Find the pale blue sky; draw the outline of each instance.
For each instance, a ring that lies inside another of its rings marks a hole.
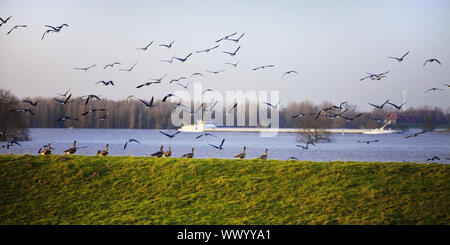
[[[346,100],[364,110],[370,109],[366,102],[381,103],[389,97],[393,103],[402,103],[402,90],[408,90],[408,106],[430,105],[446,108],[450,106],[449,91],[439,83],[449,83],[450,45],[450,0],[413,1],[229,1],[44,1],[0,0],[0,17],[4,18],[13,15],[9,23],[0,27],[0,87],[8,89],[20,97],[29,96],[53,96],[70,88],[74,95],[99,94],[106,98],[121,99],[132,94],[142,98],[160,97],[181,87],[167,82],[172,78],[189,75],[195,72],[203,72],[205,77],[190,80],[203,82],[203,88],[213,88],[225,94],[225,90],[279,90],[283,106],[292,101],[310,100],[318,104],[326,100],[335,103]],[[216,46],[215,40],[233,32],[246,33],[240,42],[221,41],[218,48],[206,54],[194,53],[186,63],[163,64],[160,59],[169,59],[172,55],[185,56],[190,52]],[[57,25],[67,22],[70,26],[59,33],[51,33],[41,42],[41,36],[46,29],[44,24]],[[388,70],[388,77],[379,81],[358,81],[367,72],[380,73]],[[168,74],[163,84],[137,89],[137,85],[146,80],[159,77]],[[94,83],[100,80],[114,80],[116,87],[103,87]],[[385,56],[402,56],[407,50],[411,52],[401,64]],[[15,30],[10,36],[5,33],[15,24],[28,24],[28,28]],[[102,66],[115,61],[123,63],[121,67],[117,66],[110,70],[104,71]],[[275,64],[273,68],[252,72],[251,68],[266,64]],[[87,66],[97,64],[95,68],[87,72],[77,71],[73,67]],[[280,79],[284,72],[292,69],[299,71],[300,76],[293,75]],[[423,63],[430,58],[440,59],[442,66],[435,63],[422,67]],[[154,44],[145,52],[134,50],[153,40]],[[119,72],[118,68],[129,68],[134,62],[138,62],[133,72]],[[446,90],[435,93],[423,93],[431,87],[439,87]],[[240,44],[240,49],[235,57],[231,57],[221,51],[234,51]],[[175,43],[171,49],[159,47],[160,43],[170,43],[173,39]],[[208,74],[205,70],[222,70],[227,70],[219,75]],[[223,64],[243,59],[237,68]]]

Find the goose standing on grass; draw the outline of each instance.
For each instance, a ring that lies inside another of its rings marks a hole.
[[[73,147],[68,149],[63,152],[66,154],[71,155],[75,153],[76,153],[77,149],[76,144],[76,139],[73,143]]]
[[[108,153],[109,144],[106,144],[105,148],[104,150],[100,150],[97,152],[97,156],[107,156],[109,152]]]
[[[163,147],[162,145],[160,148],[160,151],[156,152],[150,155],[153,157],[160,157],[164,154]]]
[[[169,146],[167,152],[166,150],[163,154],[164,157],[170,157],[172,154],[171,147]]]
[[[236,158],[241,159],[245,158],[246,154],[246,146],[244,146],[243,151],[243,152],[233,157]]]
[[[192,151],[191,153],[187,153],[182,155],[182,158],[193,158],[194,154],[194,148],[193,146]]]
[[[268,149],[266,148],[263,154],[260,156],[259,157],[260,160],[266,160],[268,156]]]
[[[51,149],[50,142],[48,142],[47,148],[42,151],[38,152],[42,155],[50,155],[51,153]]]

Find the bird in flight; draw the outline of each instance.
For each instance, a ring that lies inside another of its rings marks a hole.
[[[218,146],[210,144],[208,144],[212,147],[216,148],[218,150],[222,150],[223,149],[223,145],[225,140],[224,138],[221,142],[222,143]]]
[[[111,67],[111,68],[115,65],[121,65],[121,63],[119,62],[113,62],[115,63],[105,65],[104,68],[104,70],[109,67]]]
[[[237,52],[240,48],[240,45],[234,52],[222,51],[222,52],[230,55],[231,56],[235,56]]]
[[[11,141],[7,142],[7,143],[6,145],[2,145],[2,149],[3,148],[7,147],[5,148],[8,149],[12,146],[14,146],[14,144],[20,146],[21,146],[21,144],[15,140]]]
[[[433,156],[433,157],[427,159],[426,162],[428,163],[432,162],[436,160],[440,160],[441,159],[437,156]]]
[[[32,102],[34,101],[28,100],[23,100],[23,102],[28,103],[33,107],[36,107],[40,101]]]
[[[311,141],[309,141],[307,142],[303,145],[297,145],[295,146],[305,149],[303,150],[307,150],[309,149],[309,145],[317,146]]]
[[[241,60],[241,59],[236,62],[237,63],[232,63],[226,62],[225,64],[231,65],[235,67],[237,67],[237,66]]]
[[[206,89],[201,93],[202,95],[207,92],[214,92],[214,90],[209,88],[207,89]]]
[[[161,83],[163,78],[164,78],[168,75],[166,73],[165,75],[158,79],[149,79],[155,81],[159,83]]]
[[[64,97],[66,97],[67,94],[70,90],[70,89],[66,91],[66,93],[62,94],[58,94],[57,92],[57,95]]]
[[[234,111],[237,107],[238,103],[236,101],[232,108],[227,111],[226,113],[227,115],[231,115],[233,111],[234,114]]]
[[[67,120],[73,120],[77,121],[80,119],[76,118],[73,118],[68,116],[65,116],[57,118],[58,123],[59,122],[61,121],[65,122]]]
[[[426,60],[424,64],[423,63],[423,68],[428,62],[433,63],[431,62],[436,62],[441,65],[442,65],[440,61],[434,58],[432,58],[427,60]]]
[[[265,104],[275,109],[276,109],[279,104],[280,104],[281,100],[279,102],[274,105],[268,102],[264,102],[264,104]]]
[[[192,74],[191,73],[190,78],[193,76],[200,76],[204,77],[205,76],[201,73],[197,72]]]
[[[450,84],[448,84],[440,83],[443,85],[449,88],[450,88]]]
[[[46,34],[52,32],[60,32],[63,27],[66,26],[68,27],[68,24],[65,24],[65,23],[61,25],[56,27],[48,25],[44,25],[47,27],[52,29],[49,29],[44,32],[42,37],[41,40],[43,40]]]
[[[388,58],[394,59],[398,61],[398,62],[402,62],[405,56],[407,56],[409,53],[409,51],[402,56],[403,57],[397,58],[399,57],[394,57],[388,56]]]
[[[149,109],[150,109],[156,105],[153,104],[154,100],[154,96],[152,96],[151,100],[150,100],[148,104],[146,101],[145,101],[141,99],[138,99]]]
[[[89,113],[95,113],[97,111],[106,111],[106,109],[90,109],[90,110],[83,113],[82,112],[82,116],[85,116]]]
[[[394,106],[397,110],[399,110],[406,104],[404,103],[399,106],[395,104],[388,102],[387,104]]]
[[[166,44],[160,44],[159,46],[170,48],[171,48],[173,43],[174,43],[175,40],[173,41],[168,45]]]
[[[433,87],[435,88],[428,89],[428,90],[423,93],[426,93],[432,91],[443,91],[443,89],[437,88]]]
[[[210,51],[219,47],[219,45],[217,45],[211,48],[203,49],[205,50],[195,51],[198,53],[203,53],[201,52],[208,53]]]
[[[292,116],[292,118],[302,117],[310,115],[314,115],[316,113],[302,113]]]
[[[417,137],[418,135],[426,133],[426,131],[420,131],[422,132],[415,133],[411,135],[403,137],[406,138]]]
[[[165,102],[168,98],[173,97],[179,97],[174,94],[170,93],[165,96],[163,98],[162,102]]]
[[[196,139],[198,139],[202,137],[202,136],[206,136],[204,137],[209,136],[216,137],[218,136],[208,133],[203,133],[198,136],[196,136]]]
[[[357,118],[361,116],[363,114],[361,113],[357,114],[356,116],[352,117],[345,117],[339,114],[335,116],[340,117],[348,121],[352,121]]]
[[[379,140],[373,140],[361,141],[359,140],[356,142],[368,144],[376,142],[379,142]]]
[[[136,48],[137,50],[141,50],[146,51],[148,48],[153,42],[152,40],[149,44],[142,48]]]
[[[27,25],[16,25],[10,29],[7,33],[8,36],[13,30],[14,30],[20,27],[21,28],[27,27]]]
[[[252,71],[255,71],[259,69],[262,69],[270,67],[274,67],[274,65],[262,65],[264,66],[260,66],[252,69]]]
[[[299,73],[298,72],[294,70],[289,70],[291,71],[288,71],[282,74],[282,78],[284,78],[285,75],[288,75],[294,73],[294,74],[298,74],[299,76]]]
[[[55,100],[56,101],[61,104],[67,104],[68,103],[70,98],[71,98],[71,94],[68,95],[70,96],[66,96],[68,97],[63,100],[59,100],[61,99],[54,98]],[[67,95],[67,92],[66,93]]]
[[[28,112],[34,116],[35,114],[35,113],[31,108],[29,109],[25,108],[21,108],[19,109],[12,109],[9,111],[14,112]]]
[[[169,138],[173,138],[174,137],[182,131],[177,131],[176,133],[172,134],[167,133],[162,131],[159,131],[160,133],[168,137]]]
[[[389,99],[387,100],[381,105],[377,105],[369,103],[368,104],[374,107],[379,109],[383,109],[384,105],[388,103],[389,101]]]
[[[378,80],[378,81],[387,76],[384,76],[388,73],[390,72],[389,71],[382,73],[378,74],[374,74],[366,72],[369,75],[365,77],[360,79],[360,81],[362,81],[368,78],[370,78],[372,80]]]
[[[137,63],[138,62],[134,63],[132,67],[128,69],[121,69],[118,71],[126,71],[131,72],[131,71],[135,66]]]
[[[128,140],[125,144],[123,148],[124,150],[127,146],[129,142],[130,143],[134,142],[140,144],[141,144],[138,140],[134,139],[128,139]]]
[[[136,88],[140,88],[144,86],[148,86],[152,84],[162,83],[160,82],[145,82],[142,84],[137,86]]]
[[[174,58],[174,56],[171,56],[173,57],[169,60],[161,60],[161,62],[163,62],[172,63]]]
[[[228,35],[222,38],[215,41],[215,42],[219,42],[223,40],[228,39],[228,38],[237,34],[237,32],[235,32],[235,33]]]
[[[186,79],[186,77],[180,77],[176,79],[172,79],[169,83],[170,84],[174,82],[177,82],[183,79]]]
[[[7,17],[9,18],[3,19],[0,17],[0,28],[4,23],[5,25],[12,16]]]
[[[190,84],[190,83],[189,81],[186,85],[176,82],[176,84],[184,88],[185,89],[187,89]]]
[[[86,95],[79,98],[82,99],[86,98],[85,106],[86,105],[87,105],[89,101],[90,100],[94,99],[101,100],[99,96],[91,94],[92,95]]]
[[[96,66],[96,64],[90,66],[89,67],[81,68],[73,68],[76,70],[82,70],[87,71],[87,70]]]
[[[182,58],[176,57],[175,56],[173,57],[181,62],[185,62],[189,56],[190,57],[192,54],[192,52],[188,54],[185,58]]]
[[[226,38],[226,40],[233,41],[236,43],[239,42],[240,39],[244,36],[245,32],[242,34],[241,33],[241,37],[240,35],[237,39],[234,39]]]
[[[217,74],[225,71],[226,70],[212,71],[207,70],[207,72],[215,74]]]
[[[99,81],[95,84],[101,83],[106,86],[110,85],[114,86],[114,84],[112,80],[108,81]]]

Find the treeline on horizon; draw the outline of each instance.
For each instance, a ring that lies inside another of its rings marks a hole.
[[[68,127],[81,128],[113,128],[136,129],[171,129],[176,128],[171,121],[171,114],[175,103],[156,101],[156,106],[150,109],[146,108],[144,104],[138,100],[120,101],[106,99],[89,101],[86,107],[85,100],[73,99],[66,105],[59,104],[52,98],[24,98],[36,101],[40,101],[37,107],[33,108],[35,115],[33,116],[29,113],[20,112],[23,116],[26,125],[31,128],[64,128]],[[315,116],[321,109],[334,105],[329,102],[324,102],[320,105],[316,105],[309,101],[289,103],[286,107],[282,107],[279,112],[279,124],[281,128],[372,128],[379,127],[384,123],[378,119],[383,119],[390,113],[397,113],[397,122],[390,127],[399,128],[407,128],[407,124],[423,124],[428,129],[432,129],[438,124],[450,124],[450,114],[437,107],[423,106],[419,108],[409,108],[404,112],[387,105],[381,110],[374,108],[371,112],[360,112],[355,105],[347,104],[343,106],[347,111],[341,115],[348,117],[353,117],[360,113],[363,114],[352,121],[339,118],[331,119],[325,116],[320,116],[316,121]],[[99,111],[82,116],[86,112],[91,109],[106,109],[106,112]],[[68,116],[79,120],[56,121],[63,116]],[[314,115],[292,118],[299,113],[314,113]],[[248,106],[247,102],[246,107],[246,124],[248,127]],[[19,101],[21,108],[29,107],[29,105]],[[99,120],[98,117],[106,116],[107,120]],[[211,117],[214,118],[214,112]],[[235,125],[237,125],[235,116]]]

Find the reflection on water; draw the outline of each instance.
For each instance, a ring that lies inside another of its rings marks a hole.
[[[442,160],[434,162],[446,163],[450,162],[450,133],[426,133],[413,138],[403,138],[419,130],[412,130],[404,134],[367,135],[359,134],[333,134],[331,143],[321,143],[311,146],[309,150],[304,150],[298,147],[297,134],[291,133],[282,133],[274,137],[260,137],[260,133],[245,133],[223,132],[212,133],[218,137],[205,136],[195,139],[200,133],[181,132],[175,137],[171,139],[163,135],[157,130],[127,129],[30,129],[32,141],[21,142],[22,147],[14,146],[9,150],[1,148],[0,153],[28,154],[37,154],[40,147],[50,141],[54,149],[52,153],[62,155],[64,150],[72,147],[73,140],[77,140],[79,147],[87,146],[87,148],[79,149],[76,154],[85,155],[95,155],[98,150],[104,149],[105,144],[109,144],[110,155],[148,156],[152,153],[158,151],[161,144],[166,148],[171,145],[172,157],[178,157],[185,153],[190,152],[192,147],[196,147],[194,158],[231,158],[241,152],[243,147],[247,145],[247,158],[255,158],[262,154],[265,148],[269,149],[269,159],[276,159],[285,160],[293,156],[300,160],[323,161],[341,160],[346,161],[392,161],[425,162],[428,157],[437,156]],[[219,151],[208,145],[210,144],[219,145],[223,138],[225,138],[224,149]],[[131,138],[138,140],[142,144],[130,143],[124,151],[123,147],[126,141]],[[360,140],[376,140],[380,142],[365,144],[356,142]],[[176,131],[167,131],[171,133]]]

